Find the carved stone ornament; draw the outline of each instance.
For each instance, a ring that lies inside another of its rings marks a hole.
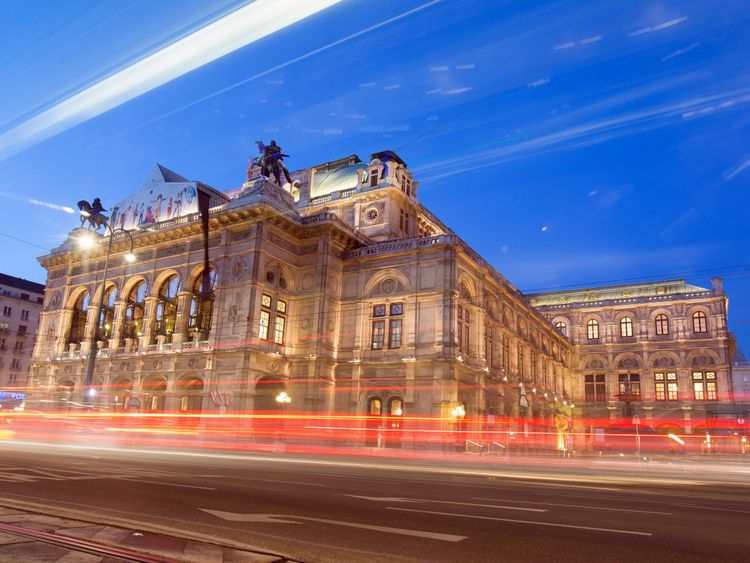
[[[247,266],[244,260],[240,258],[236,260],[232,266],[231,271],[233,281],[240,281],[243,277],[246,271]]]
[[[305,318],[303,318],[300,322],[300,324],[301,328],[306,329],[309,327],[309,320]]]
[[[618,367],[623,368],[629,369],[638,367],[638,363],[634,358],[630,357],[625,357],[627,358],[624,358],[619,362]]]
[[[196,363],[196,362],[195,358],[191,358],[188,362],[188,367],[193,368],[195,367]]]
[[[273,372],[277,372],[279,368],[279,363],[276,361],[271,361],[269,365],[269,370]]]
[[[603,369],[604,365],[602,361],[598,359],[592,359],[587,363],[587,367],[590,369]]]
[[[398,283],[392,278],[388,278],[382,282],[380,286],[382,293],[387,294],[393,293],[398,287]]]
[[[712,366],[714,362],[710,357],[704,354],[702,354],[694,358],[693,363],[692,361],[693,366]]]
[[[670,367],[675,365],[673,359],[668,356],[664,356],[657,358],[654,362],[654,366],[657,367]]]
[[[62,300],[62,295],[60,291],[56,291],[50,300],[49,304],[50,308],[58,308]]]

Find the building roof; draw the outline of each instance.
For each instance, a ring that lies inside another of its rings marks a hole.
[[[158,163],[156,163],[146,180],[146,184],[153,182],[165,182],[169,183],[180,182],[191,182],[182,176]]]
[[[310,197],[315,198],[335,192],[348,189],[356,188],[359,183],[359,179],[358,170],[362,170],[366,173],[368,169],[368,165],[361,162],[356,163],[326,171],[316,171],[313,177],[310,189]]]
[[[45,285],[20,278],[1,273],[0,274],[0,285],[8,286],[23,290],[43,295],[45,290]]]
[[[612,300],[633,299],[652,297],[664,297],[672,295],[681,295],[695,293],[711,293],[709,289],[686,283],[684,279],[679,279],[600,287],[598,287],[531,294],[527,294],[533,307],[540,307],[579,304],[583,306],[590,303]]]

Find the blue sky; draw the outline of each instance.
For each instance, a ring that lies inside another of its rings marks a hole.
[[[678,277],[707,286],[709,277],[723,274],[730,297],[730,325],[746,349],[750,347],[750,251],[745,227],[750,219],[750,11],[745,0],[699,1],[457,1],[355,0],[340,2],[102,112],[95,112],[49,136],[18,143],[13,135],[73,95],[247,4],[240,1],[156,0],[37,2],[5,0],[0,6],[0,200],[5,210],[1,232],[38,246],[3,237],[0,271],[42,282],[45,275],[35,258],[64,239],[78,218],[42,203],[74,207],[76,201],[99,195],[108,206],[136,191],[157,161],[187,177],[227,190],[239,186],[255,140],[275,138],[290,155],[289,168],[300,168],[357,152],[363,158],[383,148],[396,149],[421,182],[420,199],[523,291],[624,279]]]

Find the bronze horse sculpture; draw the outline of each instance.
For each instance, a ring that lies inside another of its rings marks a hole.
[[[102,227],[106,227],[109,218],[103,214],[104,209],[99,198],[95,198],[91,204],[85,200],[78,201],[78,207],[81,212],[81,229],[87,221],[90,229],[97,231]]]

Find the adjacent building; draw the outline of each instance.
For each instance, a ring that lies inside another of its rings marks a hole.
[[[0,273],[0,409],[17,406],[24,401],[29,374],[32,353],[37,332],[40,315],[44,298],[45,286],[31,281]]]
[[[39,259],[49,278],[32,370],[33,382],[48,405],[63,409],[83,399],[87,356],[96,352],[95,384],[99,403],[115,409],[136,408],[145,411],[271,411],[280,408],[275,399],[283,390],[292,400],[293,409],[319,413],[368,415],[370,429],[391,428],[400,417],[421,416],[442,420],[446,429],[511,430],[524,417],[546,433],[548,445],[560,445],[575,416],[619,417],[615,392],[624,380],[643,395],[639,411],[645,419],[679,418],[686,433],[732,398],[725,297],[718,280],[710,291],[678,281],[525,296],[418,201],[419,184],[396,153],[384,151],[363,162],[355,155],[295,172],[293,185],[282,188],[251,171],[241,190],[222,192],[200,182],[192,182],[158,164],[137,194],[112,208],[111,224],[130,233],[115,232],[106,283],[102,289],[107,243],[85,251],[76,243],[82,232],[76,228],[62,245]],[[206,238],[196,201],[201,192],[211,199]],[[370,445],[384,444],[370,432],[365,439]],[[103,307],[98,316],[95,310],[103,289]],[[136,262],[123,260],[132,247]]]

